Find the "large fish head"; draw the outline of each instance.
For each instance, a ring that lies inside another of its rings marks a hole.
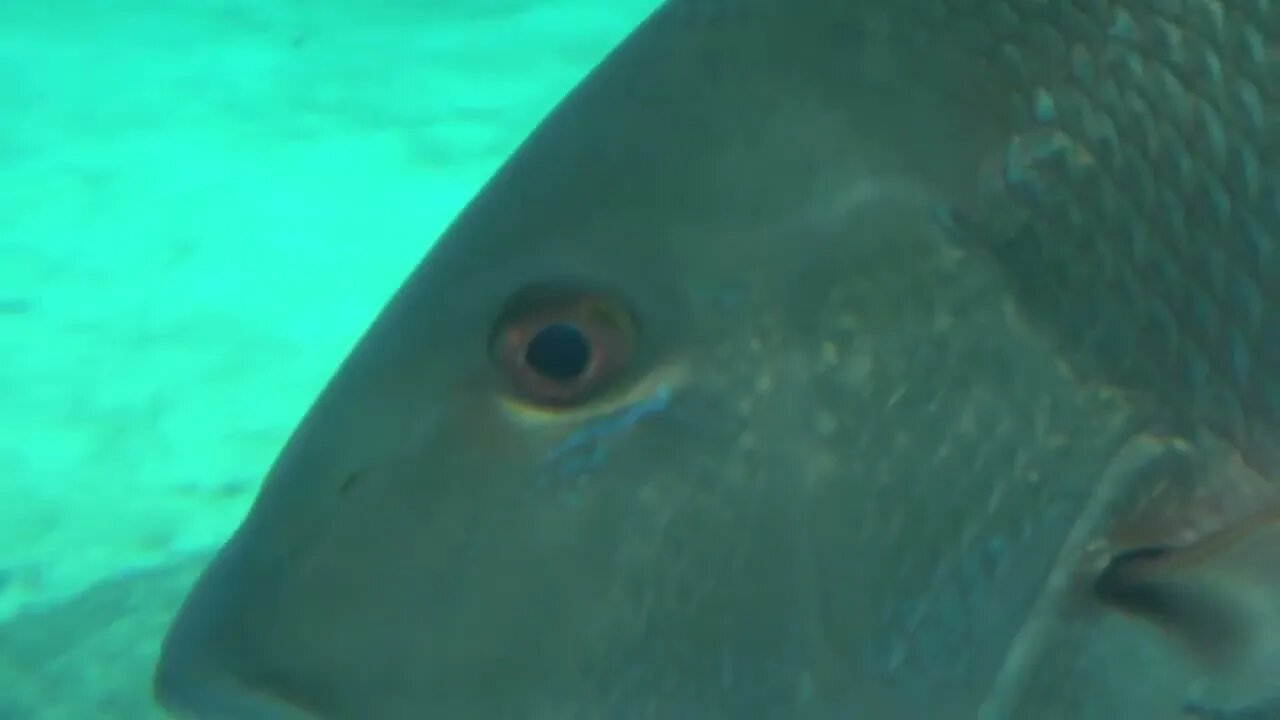
[[[949,244],[937,211],[964,191],[957,181],[985,149],[954,140],[968,119],[941,105],[950,95],[929,84],[941,73],[877,62],[878,50],[901,39],[863,29],[863,74],[835,73],[808,41],[821,23],[812,18],[698,20],[682,13],[690,4],[667,6],[583,83],[510,160],[439,241],[347,360],[282,452],[247,520],[204,574],[173,625],[158,674],[159,695],[175,713],[216,718],[520,718],[968,717],[987,701],[1107,463],[1130,429],[1124,406],[1075,384],[1043,342],[1019,325],[997,271]],[[966,137],[985,137],[977,117]]]

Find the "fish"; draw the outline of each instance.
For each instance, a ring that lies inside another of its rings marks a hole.
[[[441,718],[618,719],[1215,718],[1275,717],[1280,706],[1280,585],[1273,425],[1276,421],[1277,129],[1279,10],[1267,0],[673,0],[659,6],[558,104],[462,210],[365,333],[290,437],[242,524],[197,581],[171,625],[153,681],[157,699],[177,717],[249,719]]]

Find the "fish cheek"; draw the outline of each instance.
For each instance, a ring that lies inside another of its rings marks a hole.
[[[493,690],[487,684],[498,678],[508,697],[571,697],[582,692],[583,672],[613,644],[630,611],[604,599],[620,593],[621,570],[628,548],[644,547],[657,523],[643,520],[647,512],[633,491],[644,486],[654,461],[650,451],[665,400],[643,389],[623,403],[602,402],[585,405],[576,413],[543,413],[523,406],[513,407],[498,395],[463,403],[422,449],[418,464],[434,466],[423,475],[442,474],[420,492],[416,522],[406,519],[407,540],[417,546],[409,552],[422,567],[421,602],[423,634],[418,662],[432,680],[430,684],[460,703]]]
[[[278,620],[269,624],[263,650],[275,657],[263,670],[280,694],[340,715],[360,687],[373,687],[389,703],[450,713],[450,708],[476,709],[474,698],[485,696],[484,683],[496,683],[513,696],[531,673],[516,663],[534,660],[544,666],[536,676],[554,685],[554,639],[543,628],[571,631],[570,608],[558,598],[580,594],[571,584],[583,565],[565,553],[563,538],[573,533],[563,513],[516,490],[530,478],[518,433],[490,432],[490,453],[460,443],[468,434],[463,416],[456,416],[412,452],[364,470],[303,554],[278,569]],[[528,686],[522,690],[532,696],[538,689]]]

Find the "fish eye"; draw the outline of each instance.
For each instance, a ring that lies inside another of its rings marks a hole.
[[[535,405],[562,408],[577,406],[608,390],[628,369],[635,353],[636,325],[632,313],[619,302],[595,293],[535,286],[519,293],[509,301],[494,330],[491,349],[495,361],[506,378],[509,389],[519,400]]]

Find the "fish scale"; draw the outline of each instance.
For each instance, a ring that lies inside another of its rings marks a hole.
[[[1277,36],[1277,14],[1269,1],[1158,0],[1120,3],[1092,0],[1058,3],[1027,0],[1001,3],[987,11],[998,38],[989,51],[992,63],[1017,79],[1017,131],[995,161],[997,175],[980,206],[976,239],[1007,272],[1030,315],[1050,328],[1077,365],[1119,385],[1139,390],[1191,424],[1206,423],[1241,441],[1259,424],[1274,425],[1280,418],[1280,377],[1262,370],[1280,361],[1280,257],[1276,252],[1280,187],[1272,171],[1280,149],[1270,113],[1280,95],[1280,74],[1271,39]],[[1038,64],[1024,60],[1034,45]],[[1021,19],[1009,30],[1010,13]]]

